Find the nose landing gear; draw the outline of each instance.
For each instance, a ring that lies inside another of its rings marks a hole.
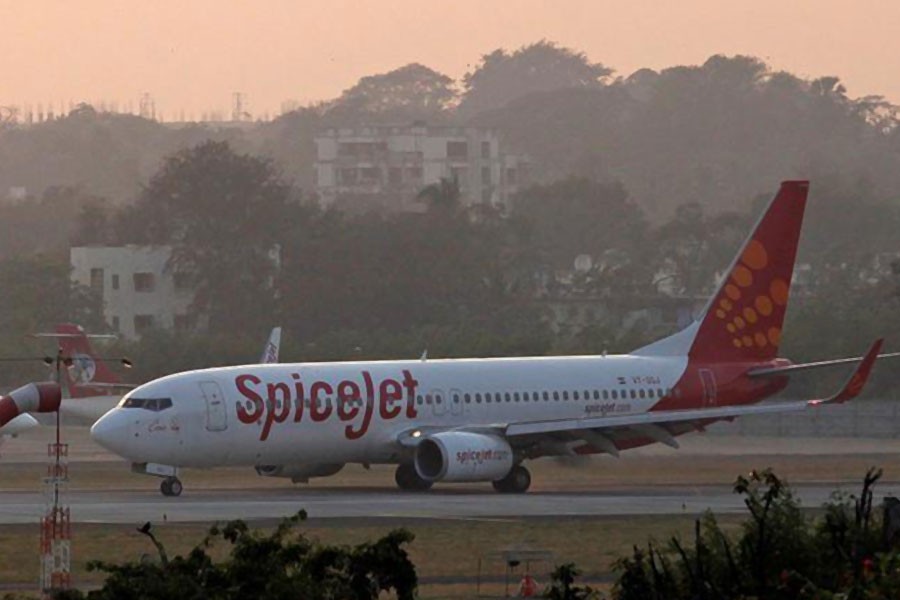
[[[160,488],[161,492],[164,496],[171,497],[176,497],[180,496],[183,490],[183,485],[177,477],[166,477],[161,481]]]

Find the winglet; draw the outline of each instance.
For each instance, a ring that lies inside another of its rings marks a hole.
[[[867,382],[873,366],[878,357],[879,352],[883,343],[883,339],[877,339],[857,367],[847,380],[841,390],[837,393],[829,398],[809,401],[809,405],[834,404],[840,404],[856,398],[861,392]]]

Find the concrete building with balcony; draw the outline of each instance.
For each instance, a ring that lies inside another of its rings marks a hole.
[[[147,246],[127,245],[119,247],[74,247],[70,249],[71,276],[74,282],[89,287],[102,298],[104,318],[111,328],[127,339],[136,339],[149,329],[186,330],[195,328],[188,310],[194,298],[193,280],[188,274],[178,273],[168,267],[171,251],[169,246]]]
[[[433,126],[418,123],[408,126],[367,126],[352,128],[334,128],[323,131],[316,136],[316,188],[321,204],[353,211],[381,210],[421,210],[422,206],[415,197],[423,187],[444,179],[457,180],[463,203],[467,205],[482,203],[500,207],[508,207],[509,199],[528,178],[528,162],[524,157],[506,153],[497,134],[490,130],[465,127]]]

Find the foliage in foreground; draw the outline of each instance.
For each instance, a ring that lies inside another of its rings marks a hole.
[[[185,556],[168,557],[163,546],[153,536],[148,523],[141,531],[149,536],[157,548],[160,560],[125,562],[117,564],[96,561],[89,563],[88,569],[108,573],[102,588],[84,594],[77,591],[65,592],[66,600],[171,600],[204,598],[221,600],[253,598],[270,600],[302,598],[308,600],[342,599],[351,600],[374,600],[383,592],[394,592],[398,600],[413,600],[417,586],[417,574],[403,546],[415,538],[406,530],[395,530],[378,540],[351,547],[323,545],[295,531],[296,525],[307,517],[302,511],[293,517],[286,519],[269,535],[253,530],[242,520],[231,521],[223,526],[213,526],[204,540]],[[217,539],[232,545],[228,557],[216,563],[208,552]]]
[[[692,545],[673,536],[664,547],[651,542],[644,548],[635,546],[632,555],[617,562],[619,576],[612,593],[615,600],[745,599],[856,599],[895,598],[900,596],[900,555],[890,543],[890,527],[884,527],[881,516],[873,511],[873,487],[882,473],[873,469],[867,473],[860,496],[835,494],[821,516],[813,517],[804,512],[786,484],[768,469],[736,480],[734,492],[742,495],[750,515],[735,536],[724,531],[711,513],[697,521]]]

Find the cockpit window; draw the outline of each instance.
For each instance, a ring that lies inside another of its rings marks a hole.
[[[144,398],[130,397],[125,399],[121,405],[122,408],[141,408],[155,412],[159,412],[167,409],[172,406],[172,400],[169,398]]]

